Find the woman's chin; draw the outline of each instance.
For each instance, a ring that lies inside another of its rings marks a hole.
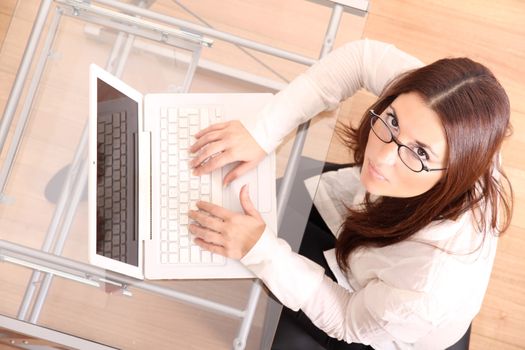
[[[373,195],[380,196],[384,195],[384,191],[385,191],[384,187],[384,183],[378,183],[378,181],[365,175],[362,172],[361,177],[361,182],[367,192]]]

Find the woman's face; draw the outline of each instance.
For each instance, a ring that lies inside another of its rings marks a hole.
[[[398,96],[392,103],[380,116],[392,132],[397,141],[414,151],[418,157],[422,160],[424,165],[430,169],[446,168],[446,154],[447,146],[445,134],[442,124],[437,114],[429,108],[419,94],[410,92]],[[361,175],[361,180],[367,191],[374,195],[396,197],[411,197],[419,195],[431,189],[441,178],[445,170],[428,172],[424,170],[418,173],[411,170],[403,163],[398,154],[398,145],[393,141],[386,143],[380,140],[371,129],[365,152]],[[375,123],[381,123],[378,119]]]

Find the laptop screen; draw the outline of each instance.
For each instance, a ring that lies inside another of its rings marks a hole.
[[[97,215],[97,239],[96,250],[99,255],[138,267],[138,251],[139,247],[137,215],[137,159],[138,103],[102,80],[97,78],[97,193],[96,197]]]

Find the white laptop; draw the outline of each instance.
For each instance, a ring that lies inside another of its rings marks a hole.
[[[268,225],[276,231],[275,154],[268,156],[254,169],[226,187],[222,186],[222,179],[233,165],[227,166],[208,175],[197,177],[192,175],[188,165],[189,147],[194,141],[193,136],[197,131],[215,122],[238,119],[250,124],[269,99],[271,94],[250,93],[230,94],[181,94],[171,93],[143,95],[134,89],[96,65],[90,66],[89,162],[89,260],[93,265],[141,279],[189,279],[252,278],[253,274],[236,261],[202,250],[192,242],[192,237],[188,231],[188,210],[194,209],[196,200],[205,200],[242,213],[238,193],[244,184],[248,184],[252,200]]]

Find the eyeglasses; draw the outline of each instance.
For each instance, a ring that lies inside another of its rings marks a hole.
[[[373,110],[369,110],[371,118],[371,128],[375,135],[384,143],[390,143],[393,141],[398,147],[398,155],[402,162],[411,170],[417,173],[422,172],[423,170],[428,172],[445,170],[448,168],[442,168],[430,169],[426,166],[418,153],[407,146],[402,144],[394,135],[391,129],[383,119],[377,114]]]

